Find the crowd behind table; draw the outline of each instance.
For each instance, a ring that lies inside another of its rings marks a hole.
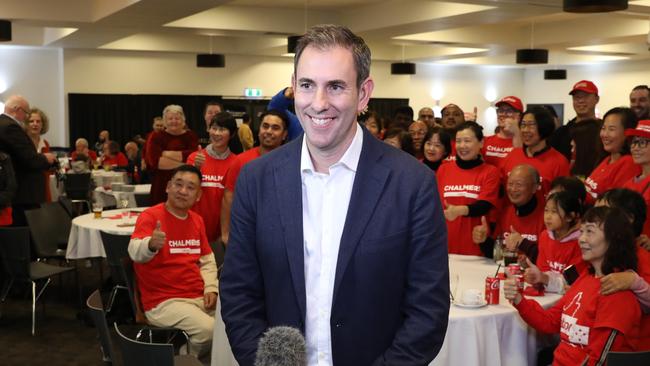
[[[646,214],[650,197],[650,89],[642,84],[630,91],[630,107],[616,107],[606,112],[602,120],[595,114],[600,92],[591,80],[578,81],[568,93],[572,96],[575,117],[564,125],[551,106],[526,108],[517,96],[505,96],[496,103],[498,125],[495,131],[485,131],[474,114],[462,112],[462,101],[445,106],[437,119],[430,107],[422,107],[416,116],[409,106],[401,106],[389,117],[370,111],[359,116],[359,123],[376,137],[409,154],[437,173],[437,184],[448,228],[449,254],[492,257],[494,252],[516,252],[527,286],[526,296],[548,292],[578,296],[561,274],[568,267],[578,268],[581,286],[588,282],[589,291],[584,294],[597,306],[582,317],[556,309],[553,316],[571,320],[574,329],[561,327],[556,320],[542,327],[539,320],[543,311],[524,297],[508,295],[525,320],[542,332],[561,334],[558,351],[565,360],[589,357],[590,363],[612,350],[650,350],[650,285],[650,215]],[[291,108],[293,93],[291,87],[281,90],[269,104],[269,111],[259,116],[258,145],[252,147],[248,124],[244,131],[218,101],[207,103],[204,110],[205,131],[192,131],[187,128],[183,106],[169,105],[153,120],[152,131],[125,143],[123,150],[107,131],[100,131],[92,150],[87,137],[78,137],[65,166],[54,167],[56,159],[43,135],[50,125],[45,111],[30,107],[28,101],[18,95],[8,98],[0,122],[0,163],[14,167],[0,169],[0,225],[25,225],[23,212],[51,199],[49,178],[56,170],[69,174],[104,171],[123,171],[128,184],[151,184],[151,206],[166,202],[172,172],[186,163],[200,169],[202,198],[192,208],[205,224],[208,241],[227,248],[230,212],[236,181],[242,166],[301,135],[301,127]],[[615,299],[626,302],[626,318],[614,316],[609,303]],[[643,206],[635,209],[615,201],[621,195]],[[576,335],[575,331],[599,334],[598,343]],[[615,232],[598,236],[611,221],[620,223]],[[625,261],[616,263],[607,253],[622,250]],[[610,212],[592,211],[593,204],[617,207]],[[578,347],[583,353],[566,355],[561,352],[568,346]],[[593,259],[594,247],[605,246],[602,256]],[[602,337],[614,337],[611,348],[603,347]],[[501,282],[510,291],[512,278]],[[563,297],[558,306],[572,300]]]

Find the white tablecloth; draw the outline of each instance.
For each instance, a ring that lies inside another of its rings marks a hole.
[[[522,321],[515,309],[506,301],[501,288],[500,305],[491,305],[476,309],[466,309],[451,305],[449,316],[449,323],[444,343],[440,352],[430,366],[465,365],[480,366],[513,365],[535,365],[538,342],[538,335]],[[497,266],[491,259],[471,256],[450,255],[450,274],[452,289],[456,288],[456,296],[460,297],[464,289],[478,289],[483,293],[486,276],[495,274]],[[212,352],[212,366],[233,366],[237,364],[231,352],[220,313],[219,303],[216,314]],[[546,296],[533,298],[546,308],[552,306],[561,296],[548,293]]]
[[[123,224],[121,219],[113,219],[107,218],[120,214],[124,209],[104,211],[101,219],[94,219],[94,214],[91,213],[79,216],[73,219],[67,247],[66,259],[81,259],[99,257],[106,257],[101,236],[100,231],[121,235],[132,235],[135,226],[128,226],[122,227],[117,225]],[[132,210],[141,211],[145,208],[129,209]]]
[[[151,189],[151,184],[137,184],[133,192],[116,191],[110,190],[106,190],[101,186],[95,188],[95,200],[103,205],[101,207],[117,206],[117,201],[121,195],[127,195],[129,203],[127,207],[133,208],[138,206],[135,199],[135,194],[149,194]]]
[[[442,349],[430,366],[455,365],[490,366],[503,365],[535,365],[539,338],[537,333],[520,318],[516,310],[505,298],[501,288],[499,305],[491,305],[476,309],[466,309],[451,305],[448,327]],[[494,276],[497,266],[491,259],[471,256],[450,255],[450,277],[452,293],[456,288],[455,295],[459,299],[465,289],[479,289],[483,294],[487,275]],[[533,298],[547,309],[559,300],[560,294],[547,294],[546,296]]]

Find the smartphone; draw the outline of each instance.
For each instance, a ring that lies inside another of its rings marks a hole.
[[[571,266],[566,267],[562,273],[564,278],[566,281],[568,285],[572,285],[578,278],[579,274],[577,270],[574,265],[569,265]]]

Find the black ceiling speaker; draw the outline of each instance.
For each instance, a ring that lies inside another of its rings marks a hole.
[[[566,69],[557,69],[553,70],[544,70],[544,79],[547,80],[566,80],[567,78],[567,73]]]
[[[0,20],[0,42],[7,42],[12,40],[12,25],[11,21],[5,20]]]
[[[198,67],[221,68],[225,67],[225,55],[221,54],[197,54],[196,61],[196,66]]]
[[[391,74],[396,75],[412,75],[416,74],[416,64],[414,63],[406,62],[402,62],[400,63],[391,63]]]
[[[548,49],[518,49],[516,52],[516,63],[521,64],[544,64],[548,63]]]
[[[563,9],[565,12],[582,13],[589,13],[608,12],[628,9],[628,0],[563,0]]]
[[[287,39],[287,53],[293,53],[295,54],[296,47],[299,40],[302,36],[296,35],[292,35],[294,36],[289,36]]]

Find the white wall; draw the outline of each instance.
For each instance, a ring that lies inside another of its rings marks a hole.
[[[525,73],[524,86],[525,103],[565,103],[565,122],[575,116],[571,98],[568,94],[574,84],[581,80],[592,80],[599,89],[600,100],[597,106],[597,115],[600,117],[611,108],[622,106],[629,106],[629,94],[633,87],[640,84],[650,84],[650,63],[646,61],[638,61],[636,62],[613,62],[594,65],[584,65],[567,67],[567,80],[543,80],[543,68],[535,68],[527,69]]]
[[[44,137],[53,145],[59,145],[66,142],[68,135],[63,96],[63,63],[62,50],[54,48],[43,48],[12,46],[0,46],[0,101],[4,102],[10,95],[19,94],[27,99],[32,107],[37,107],[46,112],[50,121],[50,130]]]

